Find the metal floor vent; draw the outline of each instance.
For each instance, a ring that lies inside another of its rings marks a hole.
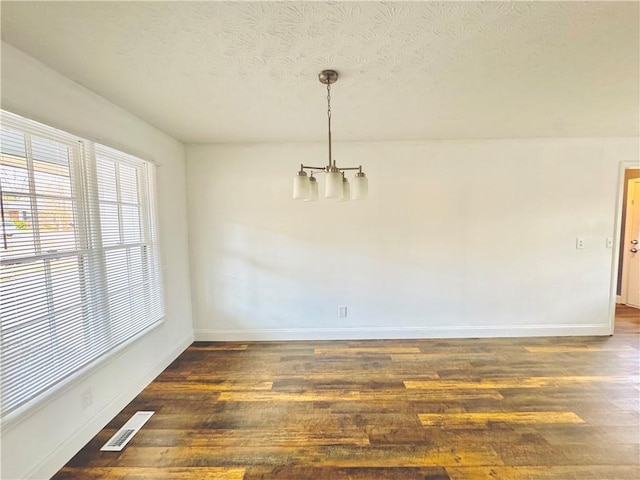
[[[138,411],[126,422],[124,426],[111,437],[100,450],[103,451],[122,451],[126,445],[155,412],[153,411]]]

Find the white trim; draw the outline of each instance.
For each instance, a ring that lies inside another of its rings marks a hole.
[[[623,202],[625,170],[631,168],[639,168],[639,161],[621,161],[619,164],[617,184],[617,197],[614,214],[614,243],[612,253],[610,285],[609,318],[609,334],[613,335],[615,328],[615,313],[616,303],[622,303],[627,299],[622,298],[617,295],[617,286],[620,248],[621,238],[622,218],[621,218]]]
[[[16,113],[18,110],[2,105],[2,115],[0,115],[0,123],[6,125],[10,128],[16,128],[19,124],[20,119],[30,122],[29,128],[33,134],[40,135],[45,133],[50,129],[54,129],[58,140],[64,143],[68,143],[72,141],[89,141],[107,148],[111,150],[119,151],[131,157],[137,158],[146,162],[151,163],[158,167],[162,165],[145,153],[139,153],[132,152],[130,148],[104,139],[88,133],[84,133],[73,128],[54,126],[55,122],[51,122],[42,119],[42,115],[29,113]]]
[[[298,340],[345,340],[390,339],[445,338],[486,338],[509,337],[558,336],[610,336],[610,327],[608,323],[599,324],[567,324],[492,326],[483,327],[477,326],[445,327],[411,327],[339,328],[325,329],[317,328],[249,329],[245,330],[233,329],[226,330],[204,329],[198,329],[194,331],[195,341],[275,341]]]
[[[623,176],[620,186],[620,190],[622,191],[623,202],[621,205],[625,212],[624,219],[620,213],[620,226],[621,224],[620,240],[619,244],[622,245],[623,252],[621,253],[622,261],[622,273],[620,277],[620,296],[620,303],[626,305],[628,302],[628,270],[625,265],[628,258],[626,246],[626,237],[629,231],[630,227],[629,223],[630,215],[629,215],[631,203],[630,193],[628,188],[632,179],[627,180],[627,182]],[[626,202],[624,202],[624,194],[625,190],[627,194]],[[626,171],[622,173],[626,178]],[[624,227],[624,235],[621,233]],[[617,258],[620,262],[620,257]],[[620,264],[618,268],[620,270]]]
[[[57,472],[101,430],[109,422],[130,402],[163,371],[190,346],[193,341],[193,337],[189,336],[180,341],[157,363],[149,370],[123,388],[121,393],[106,405],[49,455],[27,473],[24,478],[35,479],[50,478]]]
[[[66,131],[13,113],[3,108],[0,112],[0,124],[4,127],[16,130],[19,132],[26,133],[47,139],[51,139],[59,143],[65,144],[69,147],[76,147],[78,143],[83,141],[83,139],[73,134]]]

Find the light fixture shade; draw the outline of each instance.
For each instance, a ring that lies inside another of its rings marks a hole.
[[[351,198],[354,200],[360,200],[365,199],[368,195],[368,181],[367,177],[363,174],[357,174],[352,183],[351,191],[352,193]]]
[[[300,172],[294,177],[293,186],[293,199],[301,199],[303,200],[308,198],[310,192],[309,180],[305,172]]]
[[[350,185],[348,180],[347,178],[343,178],[343,195],[340,201],[350,201],[351,199]]]
[[[318,199],[318,183],[315,177],[311,176],[309,179],[309,193],[308,198],[305,199],[305,201],[317,201]]]
[[[343,178],[342,173],[338,172],[330,172],[326,174],[325,198],[329,198],[338,199],[342,198],[343,194]]]

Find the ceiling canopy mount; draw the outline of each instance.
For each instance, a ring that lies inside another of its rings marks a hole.
[[[337,71],[328,69],[330,70],[324,70],[318,74],[319,81],[323,84],[326,85],[330,85],[336,83],[338,79],[338,75]]]

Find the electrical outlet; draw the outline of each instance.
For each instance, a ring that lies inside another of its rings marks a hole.
[[[92,402],[92,393],[91,389],[87,389],[82,393],[81,397],[82,409],[86,409],[91,406]]]
[[[346,318],[347,316],[347,306],[339,306],[338,309],[338,318]]]
[[[585,240],[583,237],[579,237],[577,238],[576,239],[576,249],[584,249],[585,247]]]

